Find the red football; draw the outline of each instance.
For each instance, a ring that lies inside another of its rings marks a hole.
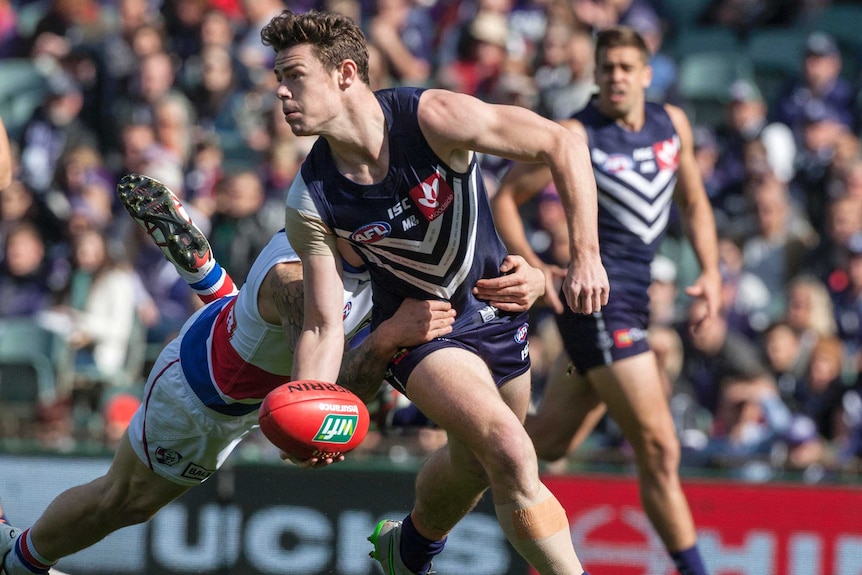
[[[369,425],[369,413],[364,403],[355,394],[337,384],[310,380],[299,380],[284,384],[273,390],[266,396],[259,410],[259,422],[264,435],[276,446],[286,453],[302,459],[313,457],[333,457],[349,452],[358,446],[365,438]]]

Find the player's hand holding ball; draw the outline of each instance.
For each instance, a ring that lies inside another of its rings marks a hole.
[[[298,380],[281,385],[266,396],[259,410],[259,421],[262,431],[269,441],[282,450],[282,457],[302,467],[322,467],[344,459],[343,455],[355,449],[364,439],[368,430],[370,418],[365,404],[353,393],[337,384],[310,380]]]

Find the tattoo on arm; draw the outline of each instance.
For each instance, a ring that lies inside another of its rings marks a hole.
[[[369,336],[360,346],[345,353],[337,382],[340,385],[350,390],[367,403],[371,401],[382,384],[390,357],[381,355],[373,345],[373,336]]]
[[[270,274],[271,288],[274,301],[277,308],[290,352],[294,352],[302,329],[304,304],[303,289],[303,283],[301,277],[297,278],[289,269],[279,269],[276,274]]]

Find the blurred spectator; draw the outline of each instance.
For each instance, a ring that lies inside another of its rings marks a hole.
[[[215,212],[215,187],[223,174],[223,161],[224,155],[215,137],[205,137],[195,146],[189,167],[186,173],[185,186],[188,198],[197,210],[204,214],[209,220]]]
[[[227,160],[246,166],[258,161],[257,154],[250,150],[246,141],[246,135],[255,128],[263,125],[265,116],[262,109],[255,110],[247,106],[252,100],[240,85],[234,72],[233,61],[229,52],[224,46],[210,45],[204,48],[201,54],[201,68],[202,76],[200,85],[191,90],[188,97],[193,103],[199,129],[204,132],[214,134]]]
[[[0,0],[0,58],[17,57],[21,55],[20,39],[18,33],[18,21],[13,0]]]
[[[804,121],[801,134],[802,142],[798,152],[796,164],[797,170],[793,184],[797,191],[796,196],[803,202],[812,224],[820,228],[824,222],[825,210],[829,199],[829,185],[836,148],[849,133],[849,128],[838,116],[836,112],[825,107],[819,103],[813,103],[805,109]]]
[[[725,378],[740,379],[751,381],[769,379],[768,370],[749,340],[738,333],[730,330],[724,318],[720,315],[710,320],[706,319],[706,302],[700,298],[691,302],[688,311],[687,323],[681,335],[684,347],[684,360],[680,376],[681,389],[690,389],[693,396],[702,407],[715,414],[719,404],[722,383]]]
[[[208,5],[208,0],[165,0],[162,4],[161,11],[163,15],[172,52],[183,62],[201,51],[201,30]]]
[[[843,371],[845,364],[844,345],[838,337],[827,337],[820,339],[811,351],[805,374],[797,391],[795,409],[813,420],[818,433],[827,441],[842,443],[849,441],[849,430],[843,420],[844,411],[843,398],[850,389],[843,379]]]
[[[862,200],[862,154],[849,164],[842,178],[843,190],[844,195],[855,199]]]
[[[784,320],[798,335],[800,342],[799,357],[801,361],[807,362],[812,349],[821,338],[835,336],[837,332],[837,325],[835,319],[834,308],[826,285],[815,277],[806,275],[800,275],[790,281],[786,288],[787,302]]]
[[[730,329],[756,342],[759,334],[769,325],[769,306],[771,295],[767,287],[759,277],[744,267],[742,248],[736,240],[726,237],[720,236],[718,241],[719,263],[722,276],[722,313]]]
[[[628,15],[622,15],[620,24],[631,26],[640,33],[647,45],[651,54],[649,64],[652,70],[652,80],[646,91],[647,100],[659,103],[669,103],[680,106],[685,103],[678,91],[678,65],[676,59],[667,53],[661,52],[664,41],[664,25],[654,11],[639,9],[633,11]]]
[[[802,15],[807,13],[806,9],[806,2],[797,0],[711,0],[704,8],[696,21],[701,25],[718,26],[730,28],[742,34],[747,33],[758,27],[778,25],[789,25],[797,23]]]
[[[194,132],[195,116],[189,105],[188,98],[171,94],[154,104],[154,122],[156,142],[163,151],[173,157],[180,166],[186,167],[190,162],[194,144],[196,137]]]
[[[122,377],[136,314],[134,298],[129,296],[136,290],[133,271],[115,262],[109,251],[107,237],[95,228],[77,234],[72,240],[71,258],[72,268],[66,285],[58,294],[57,304],[44,317],[48,323],[64,335],[74,353],[73,369],[77,385],[92,379],[112,385],[125,385],[129,383]]]
[[[389,69],[389,67],[381,50],[373,44],[368,44],[369,70],[369,84],[372,89],[376,90],[394,87],[396,82]]]
[[[49,246],[57,245],[64,240],[63,231],[64,224],[35,194],[20,181],[14,180],[12,184],[0,190],[0,252],[4,249],[8,234],[23,222],[29,222],[35,225],[41,233],[45,242]]]
[[[63,73],[54,73],[48,80],[49,93],[46,101],[38,107],[24,128],[20,143],[21,179],[38,194],[47,193],[61,164],[61,158],[69,151],[81,145],[87,145],[97,149],[98,139],[83,123],[78,116],[83,107],[83,96],[80,88],[71,77]]]
[[[770,325],[764,332],[762,346],[764,353],[765,360],[772,376],[776,383],[782,400],[791,405],[795,403],[799,388],[807,366],[807,357],[801,353],[801,342],[800,335],[789,325],[785,321],[779,320]]]
[[[48,57],[59,61],[69,54],[75,43],[80,43],[85,40],[94,41],[98,38],[97,34],[101,31],[99,26],[101,11],[100,4],[94,0],[50,0],[48,10],[37,22],[31,37],[27,39],[27,53],[33,58]]]
[[[496,84],[504,70],[507,56],[508,24],[505,16],[495,12],[486,11],[478,13],[475,18],[467,24],[459,40],[457,54],[454,61],[446,63],[437,72],[435,82],[438,87],[472,95],[482,99],[488,99],[493,92]]]
[[[676,264],[669,258],[658,253],[651,264],[651,282],[648,290],[650,311],[649,316],[649,327],[664,328],[676,325],[681,318],[677,305],[678,288],[677,283]]]
[[[151,122],[130,122],[123,125],[120,130],[120,138],[121,142],[120,149],[115,152],[119,152],[119,157],[112,158],[112,170],[115,174],[136,173],[142,173],[148,157],[157,149],[155,129]]]
[[[183,60],[180,77],[180,82],[187,93],[202,83],[202,70],[201,53],[205,47],[216,46],[227,50],[231,57],[232,65],[238,84],[247,89],[252,85],[247,69],[237,57],[236,38],[236,30],[233,24],[225,13],[216,9],[210,8],[204,13],[200,28],[200,47],[198,51]]]
[[[740,211],[739,198],[743,184],[751,175],[752,168],[762,171],[769,168],[781,181],[788,182],[792,177],[796,148],[791,131],[785,124],[767,122],[767,105],[757,85],[751,81],[742,79],[735,82],[729,87],[729,97],[725,112],[726,122],[718,128],[717,135],[720,154],[713,173],[713,184],[718,190],[713,201],[719,211],[724,212],[723,217],[734,219]],[[763,146],[763,165],[752,164],[751,159],[746,157],[750,150],[751,143],[757,141]]]
[[[714,129],[708,126],[694,125],[692,133],[695,158],[698,165],[705,188],[711,202],[717,197],[721,189],[722,183],[716,171],[719,155],[718,143]],[[724,230],[727,226],[727,222],[717,222],[717,228]],[[715,213],[716,219],[724,213]]]
[[[814,32],[807,38],[801,76],[792,80],[781,92],[773,109],[774,117],[779,121],[791,127],[797,137],[797,141],[801,144],[804,138],[803,134],[807,114],[814,112],[827,114],[846,126],[853,126],[855,92],[849,82],[841,76],[843,61],[839,47],[831,36],[822,32]]]
[[[842,196],[830,200],[826,210],[825,228],[821,234],[819,243],[808,252],[803,261],[803,270],[824,282],[833,292],[842,290],[847,284],[847,277],[845,269],[848,258],[848,244],[852,236],[858,232],[862,232],[862,197]]]
[[[396,83],[404,85],[421,86],[427,83],[431,75],[433,34],[435,25],[427,8],[420,3],[416,3],[411,0],[376,0],[374,13],[367,25],[369,41],[381,51],[383,62]]]
[[[615,25],[636,27],[638,23],[647,20],[658,23],[660,19],[652,3],[648,0],[573,0],[573,8],[575,15],[579,21],[596,31]]]
[[[778,443],[786,436],[792,425],[793,417],[790,411],[780,398],[773,382],[766,378],[752,380],[731,377],[724,382],[712,432],[706,447],[698,456],[708,462],[732,469],[733,475],[750,480],[765,480],[772,476],[768,466],[770,456]],[[804,439],[813,440],[813,435]]]
[[[594,72],[595,62],[593,41],[589,32],[564,22],[550,22],[540,48],[540,60],[534,75],[537,88],[539,92],[538,113],[555,120],[567,119],[586,105],[595,87]]]
[[[129,87],[128,92],[121,95],[113,102],[112,115],[118,130],[123,126],[131,123],[140,124],[155,124],[155,106],[170,95],[175,98],[185,97],[176,85],[176,64],[172,55],[168,52],[160,51],[143,57],[140,62],[138,70]]]
[[[271,48],[262,44],[260,33],[263,27],[275,16],[287,7],[282,0],[241,0],[242,7],[246,25],[244,33],[237,38],[237,57],[248,70],[253,82],[258,82],[263,75],[271,76],[271,65],[274,59],[274,54]],[[290,6],[292,10],[300,12],[313,6],[300,6],[295,3]]]
[[[862,231],[856,231],[847,242],[847,256],[846,263],[842,270],[846,278],[845,285],[830,286],[835,309],[835,313],[838,329],[838,335],[850,351],[854,353],[862,348]]]
[[[762,279],[771,295],[769,311],[771,317],[778,317],[783,309],[785,300],[785,287],[788,281],[799,273],[803,256],[816,244],[817,236],[808,221],[798,213],[791,201],[787,185],[770,173],[753,178],[748,190],[755,213],[754,218],[755,226],[751,233],[745,235],[742,247],[744,269]]]
[[[117,0],[117,14],[118,18],[116,26],[107,33],[100,48],[107,75],[111,84],[109,98],[113,99],[119,93],[127,90],[132,77],[137,69],[138,61],[142,54],[135,47],[136,38],[143,29],[151,30],[161,37],[162,32],[158,13],[153,8],[148,0]]]
[[[208,235],[213,251],[217,256],[220,263],[230,274],[237,285],[243,284],[255,257],[268,242],[272,235],[284,226],[283,213],[283,200],[273,200],[268,205],[260,177],[253,171],[243,171],[224,178],[216,187],[216,210],[212,220],[212,230]]]
[[[31,317],[50,306],[54,292],[63,280],[60,268],[50,259],[40,230],[31,222],[23,221],[7,233],[2,264],[0,268],[0,318],[9,317]]]
[[[126,297],[133,298],[143,311],[142,321],[146,327],[148,343],[163,345],[175,336],[184,322],[200,305],[200,301],[182,278],[178,276],[173,265],[165,259],[164,255],[140,226],[132,225],[125,236],[127,257],[142,282]],[[192,216],[197,223],[197,216]]]

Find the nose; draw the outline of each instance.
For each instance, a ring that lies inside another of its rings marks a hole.
[[[285,85],[284,83],[280,83],[276,91],[277,97],[281,99],[287,99],[291,97],[291,93],[289,89]]]

